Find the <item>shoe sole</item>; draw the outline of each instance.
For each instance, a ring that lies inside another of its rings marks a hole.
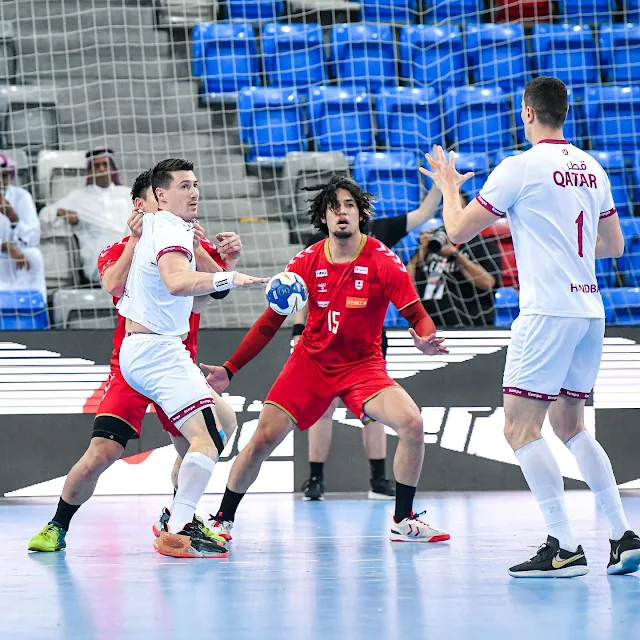
[[[66,548],[66,544],[65,546],[54,549],[47,549],[39,548],[34,546],[30,546],[28,547],[28,551],[42,552],[47,553],[51,553],[65,550]]]
[[[371,490],[369,490],[367,498],[370,500],[374,500],[387,501],[393,500],[395,499],[395,495],[388,495],[374,492]]]
[[[324,496],[317,497],[311,497],[303,496],[303,501],[322,501],[324,500]]]
[[[224,544],[232,539],[230,535],[228,534],[215,534],[220,537],[225,542],[220,542],[220,544]],[[160,531],[155,523],[152,527],[153,534],[157,539],[160,535]]]
[[[217,553],[214,555],[203,555],[199,553],[186,551],[182,552],[176,551],[169,552],[158,548],[154,541],[153,548],[162,556],[166,556],[169,558],[203,558],[206,560],[215,560],[229,557],[229,552],[223,553]]]
[[[391,534],[389,537],[390,541],[395,542],[402,542],[425,543],[441,542],[450,540],[450,534],[446,533],[440,533],[442,534],[437,534],[428,538],[424,537],[418,538],[411,536],[407,536],[395,534]]]
[[[640,549],[633,549],[621,553],[619,562],[615,565],[607,566],[607,575],[623,575],[635,572],[640,568]]]
[[[569,578],[583,576],[588,573],[588,567],[583,565],[578,566],[543,571],[538,570],[534,571],[514,572],[508,569],[509,576],[516,578],[540,578],[544,579],[557,578]]]

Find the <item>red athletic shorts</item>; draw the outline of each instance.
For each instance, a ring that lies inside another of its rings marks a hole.
[[[320,366],[303,350],[298,348],[294,350],[268,394],[265,402],[279,407],[291,417],[301,431],[308,429],[321,417],[335,398],[340,397],[348,409],[352,411],[360,420],[366,419],[363,408],[365,403],[385,389],[398,386],[396,382],[387,374],[384,360],[331,370]]]
[[[96,417],[102,415],[114,416],[127,424],[140,436],[142,428],[142,421],[149,405],[153,403],[163,429],[171,435],[177,437],[181,435],[160,407],[141,394],[130,387],[124,379],[119,369],[112,367],[104,392],[96,413]]]

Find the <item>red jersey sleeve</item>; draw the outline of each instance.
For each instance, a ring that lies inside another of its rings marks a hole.
[[[222,257],[214,245],[210,240],[205,237],[201,241],[201,245],[205,250],[212,258],[221,268],[226,269],[225,263]]]
[[[124,251],[126,245],[128,241],[128,237],[118,242],[108,246],[99,255],[97,263],[100,278],[102,278],[106,269],[115,263],[120,258]]]
[[[389,301],[393,303],[399,311],[401,310],[420,300],[414,284],[409,275],[405,266],[397,255],[380,242],[380,247],[376,249],[378,256],[378,262],[383,290]]]
[[[313,252],[314,245],[311,247],[305,249],[294,256],[290,261],[285,270],[286,271],[295,273],[302,277],[305,283],[309,284],[310,279],[308,275],[310,261],[310,257]]]

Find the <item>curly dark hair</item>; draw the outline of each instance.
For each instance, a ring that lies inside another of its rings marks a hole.
[[[344,175],[334,175],[327,184],[308,187],[303,187],[304,191],[315,191],[320,190],[314,198],[310,200],[309,215],[310,221],[315,228],[328,236],[328,227],[326,222],[322,222],[322,218],[326,217],[327,207],[336,210],[339,206],[337,195],[337,190],[342,189],[349,191],[355,201],[360,217],[359,228],[362,233],[366,233],[369,227],[369,222],[373,214],[373,195],[362,190],[354,180]]]
[[[131,198],[134,203],[136,198],[143,198],[147,191],[151,186],[152,172],[152,168],[139,174],[136,178],[133,184],[131,191]]]

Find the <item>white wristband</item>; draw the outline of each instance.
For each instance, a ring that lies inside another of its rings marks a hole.
[[[225,291],[235,287],[233,282],[235,271],[225,272],[218,272],[213,275],[213,291],[216,292]]]

